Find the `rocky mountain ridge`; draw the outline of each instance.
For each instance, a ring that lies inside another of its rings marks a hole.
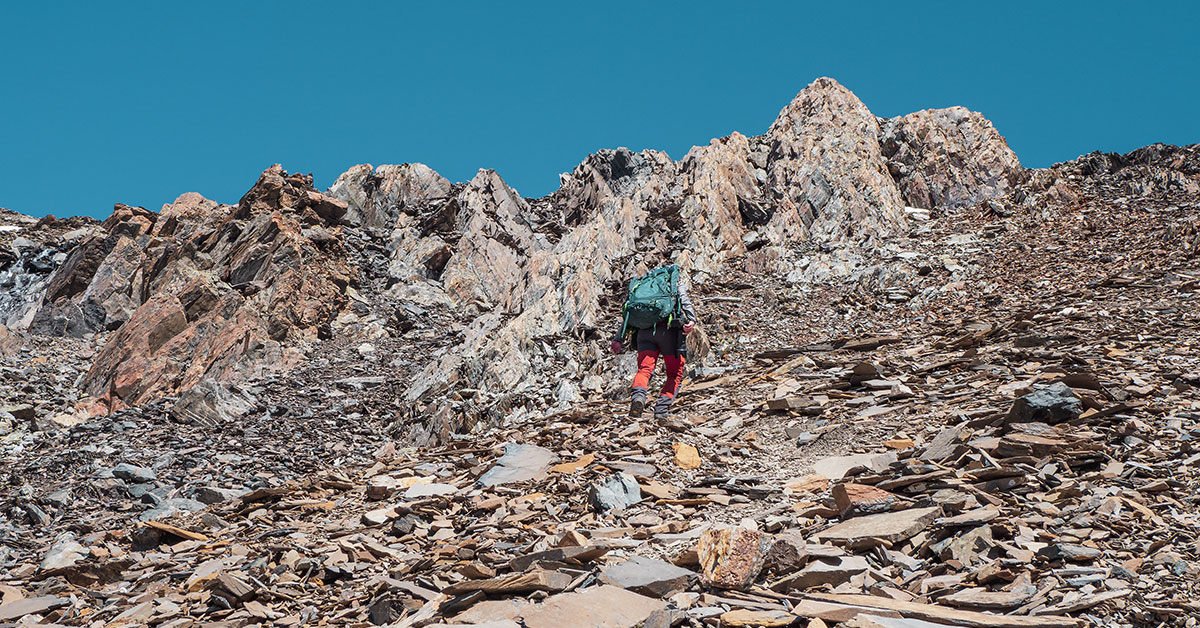
[[[158,213],[120,205],[106,221],[63,234],[60,245],[35,247],[67,257],[22,276],[21,302],[6,304],[2,313],[7,327],[54,335],[113,332],[83,382],[79,414],[105,412],[183,392],[205,380],[241,381],[303,361],[302,348],[346,325],[365,342],[396,332],[388,321],[438,310],[462,321],[414,380],[406,395],[411,415],[433,412],[454,388],[477,390],[479,408],[528,405],[529,382],[545,375],[533,362],[569,365],[570,388],[602,373],[601,354],[589,345],[538,342],[542,338],[589,338],[603,332],[621,282],[657,261],[653,252],[670,252],[700,284],[732,267],[778,273],[795,272],[798,246],[875,246],[912,225],[909,215],[1002,197],[1026,172],[987,119],[959,108],[926,111],[887,121],[878,120],[854,95],[831,79],[820,79],[802,91],[761,138],[735,134],[694,149],[677,162],[658,152],[600,151],[562,178],[561,189],[544,199],[524,199],[492,171],[482,171],[466,184],[452,184],[422,164],[351,168],[325,194],[313,189],[311,179],[271,167],[236,206],[224,206],[187,193]],[[475,410],[440,417],[436,439],[474,423]],[[363,318],[348,305],[365,293],[374,310]],[[825,273],[845,274],[846,260],[825,263]],[[348,238],[362,242],[357,255],[345,250]]]

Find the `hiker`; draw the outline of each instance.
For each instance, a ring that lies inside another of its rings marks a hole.
[[[670,265],[652,271],[631,281],[628,300],[622,309],[622,319],[610,346],[612,353],[619,354],[627,347],[636,347],[638,369],[633,381],[631,392],[630,417],[640,417],[645,406],[651,377],[661,355],[667,376],[654,406],[654,418],[663,420],[669,416],[670,407],[678,391],[683,378],[685,342],[683,337],[693,330],[697,319],[683,282],[679,278],[678,266]]]

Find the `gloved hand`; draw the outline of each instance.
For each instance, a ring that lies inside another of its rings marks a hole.
[[[689,334],[693,330],[695,326],[695,321],[691,321],[686,323],[682,327],[682,333],[685,335]]]
[[[613,354],[620,354],[623,350],[623,346],[621,342],[617,340],[613,340],[610,345],[610,349]]]

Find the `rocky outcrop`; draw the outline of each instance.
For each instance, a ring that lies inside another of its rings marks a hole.
[[[312,188],[311,176],[288,175],[277,165],[267,171],[236,206],[219,206],[196,196],[183,197],[165,209],[158,219],[174,223],[153,238],[145,235],[155,226],[152,222],[135,235],[146,238],[140,250],[121,239],[113,251],[130,248],[130,255],[108,255],[103,263],[124,269],[124,284],[99,267],[82,293],[109,296],[98,303],[105,307],[123,306],[126,299],[136,302],[126,321],[107,342],[84,379],[85,392],[111,409],[188,389],[205,379],[241,379],[292,366],[300,359],[299,344],[314,340],[344,304],[352,273],[341,245],[338,223],[347,205]],[[128,228],[117,236],[127,238]]]
[[[773,221],[785,236],[798,231],[822,238],[885,234],[904,229],[906,221],[899,189],[886,169],[880,146],[880,129],[876,118],[854,94],[832,79],[821,78],[803,90],[781,113],[768,132],[769,146],[768,184],[775,207]]]
[[[1009,194],[1023,178],[1025,171],[1005,140],[982,114],[958,106],[944,109],[930,109],[887,120],[883,125],[882,154],[887,160],[887,167],[902,191],[905,201],[909,206],[928,209],[967,206]]]
[[[416,215],[420,207],[433,200],[447,197],[450,193],[451,183],[426,165],[418,163],[395,165],[381,165],[377,169],[368,164],[356,166],[339,176],[329,191],[329,195],[347,202],[348,208],[344,222],[349,226],[391,230],[397,227],[402,216]]]
[[[94,233],[99,223],[93,219],[80,217],[60,220],[50,215],[39,219],[0,209],[0,323],[11,328],[24,329],[29,327],[44,301],[48,286],[59,268],[68,260],[78,247]]]
[[[481,170],[456,197],[455,230],[458,235],[457,242],[441,277],[445,290],[459,303],[483,302],[489,308],[493,305],[505,312],[515,313],[522,308],[524,291],[519,289],[529,257],[540,253],[545,247],[544,240],[534,238],[538,221],[528,203],[491,170]]]
[[[117,204],[112,214],[78,246],[74,248],[49,280],[40,307],[30,325],[30,330],[40,334],[80,336],[98,331],[115,329],[125,322],[139,303],[133,291],[137,269],[143,264],[151,230],[159,215],[143,208]]]
[[[879,121],[851,92],[831,79],[820,79],[801,91],[764,136],[751,138],[736,133],[692,150],[678,162],[657,151],[604,150],[592,155],[561,179],[560,190],[545,198],[525,202],[492,171],[483,171],[446,201],[418,200],[426,229],[398,228],[393,236],[393,269],[427,268],[431,250],[447,256],[443,273],[408,272],[461,311],[473,313],[455,344],[419,372],[405,396],[417,416],[436,416],[440,426],[422,425],[422,437],[470,426],[479,407],[537,404],[542,400],[518,401],[537,387],[546,364],[570,381],[594,383],[606,363],[595,346],[562,340],[608,329],[609,315],[625,280],[667,260],[681,264],[695,281],[705,282],[733,266],[752,272],[790,272],[797,263],[795,247],[805,241],[841,244],[876,241],[909,228],[903,197],[883,158]],[[367,186],[334,186],[362,208],[388,205]],[[469,403],[455,404],[453,412],[433,401],[462,386],[478,391]],[[343,182],[359,180],[366,171],[360,167],[338,178]],[[815,265],[829,270],[834,261]]]

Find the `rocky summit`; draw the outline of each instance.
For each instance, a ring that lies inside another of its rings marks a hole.
[[[563,175],[557,192],[525,199],[491,169],[454,183],[422,164],[354,166],[322,192],[309,176],[269,167],[234,206],[189,193],[156,211],[118,204],[107,220],[34,218],[0,211],[0,625],[136,626],[633,626],[984,627],[1196,626],[1200,615],[1200,307],[1200,146],[1151,145],[1123,155],[1097,152],[1044,169],[1026,169],[984,115],[953,106],[883,120],[832,78],[804,88],[762,135],[719,137],[676,160],[659,151],[600,150]],[[628,281],[669,259],[682,265],[702,330],[669,418],[632,417],[625,411],[635,358],[607,352]]]

